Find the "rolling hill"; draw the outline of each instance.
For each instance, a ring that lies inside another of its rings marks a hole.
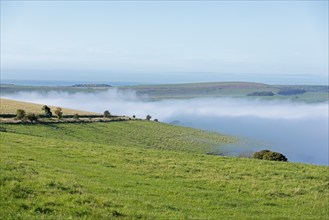
[[[18,109],[22,109],[26,111],[27,112],[29,112],[37,114],[44,114],[44,112],[42,109],[43,104],[38,104],[27,102],[17,101],[8,99],[0,98],[0,114],[16,114],[16,110]],[[85,111],[75,110],[66,108],[62,108],[63,113],[69,115],[77,114],[82,115],[95,115],[96,113],[89,112]],[[53,110],[61,106],[48,106]]]
[[[120,91],[135,91],[138,95],[147,96],[150,100],[171,99],[202,98],[203,97],[222,97],[245,98],[251,99],[255,98],[260,99],[279,99],[306,102],[321,102],[329,100],[329,89],[328,85],[272,85],[260,83],[246,82],[205,82],[201,83],[171,84],[149,85],[128,86],[108,87],[104,87],[101,83],[98,87],[97,85],[84,87],[68,86],[24,86],[8,84],[0,84],[0,90],[3,95],[14,94],[20,92],[36,92],[47,93],[52,91],[72,93],[82,92],[83,93],[94,93],[107,91],[109,89],[117,89]]]
[[[263,161],[243,158],[220,157],[206,154],[228,143],[234,143],[235,138],[213,133],[156,122],[140,121],[128,121],[124,122],[69,124],[1,124],[0,190],[1,198],[0,203],[1,219],[186,219],[326,219],[328,215],[328,167],[293,163]]]

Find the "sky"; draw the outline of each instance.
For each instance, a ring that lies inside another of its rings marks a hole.
[[[313,82],[319,84],[328,84],[328,1],[177,1],[15,1],[1,1],[1,79],[29,80],[53,80],[149,82],[232,81],[281,81],[302,83]]]

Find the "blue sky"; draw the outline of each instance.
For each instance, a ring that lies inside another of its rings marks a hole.
[[[82,80],[147,81],[151,79],[155,81],[167,80],[188,81],[193,78],[197,81],[208,80],[208,81],[231,80],[248,79],[248,76],[265,76],[292,77],[296,76],[319,77],[323,80],[327,79],[328,73],[328,1],[181,1],[177,2],[169,1],[158,2],[144,1],[58,1],[1,1],[1,79],[42,79]]]

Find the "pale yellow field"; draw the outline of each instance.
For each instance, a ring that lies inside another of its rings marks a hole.
[[[17,109],[21,109],[25,110],[26,113],[33,112],[31,113],[42,114],[45,112],[43,111],[42,110],[42,104],[38,104],[25,102],[12,100],[0,98],[0,114],[16,114]],[[76,113],[80,115],[95,115],[96,113],[71,109],[66,108],[62,108],[61,106],[47,106],[50,107],[53,113],[54,113],[55,109],[58,107],[61,107],[63,112],[64,115],[72,115]]]

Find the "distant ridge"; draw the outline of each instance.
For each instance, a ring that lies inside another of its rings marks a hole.
[[[76,84],[71,87],[113,87],[111,85],[107,84]]]

